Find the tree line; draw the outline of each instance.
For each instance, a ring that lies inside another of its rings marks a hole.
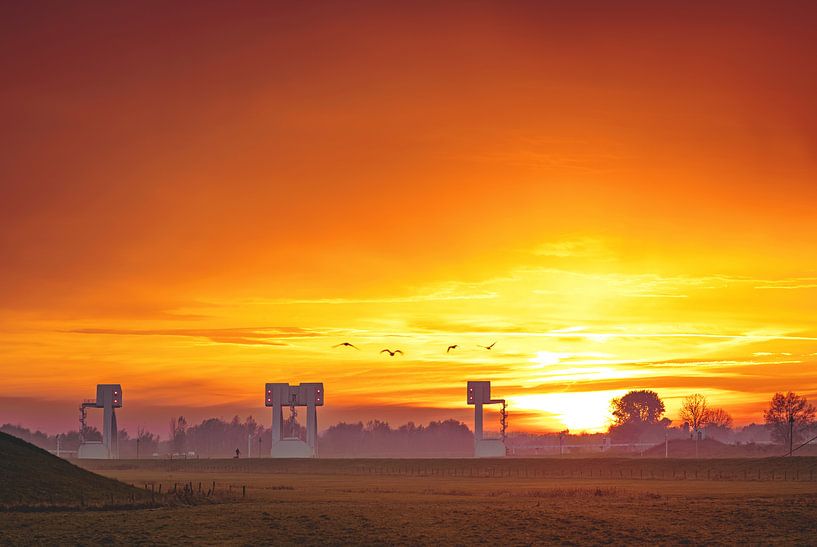
[[[651,390],[633,390],[622,397],[611,400],[612,423],[608,432],[614,440],[622,442],[660,442],[673,421],[664,416],[666,406],[657,393]],[[778,391],[771,399],[768,407],[763,413],[764,424],[774,441],[788,446],[805,441],[815,433],[815,407],[803,396],[793,392],[782,393]],[[733,420],[730,414],[722,408],[711,406],[706,396],[695,393],[684,398],[679,413],[681,427],[693,437],[700,437],[705,433],[717,438],[732,430]]]
[[[427,425],[417,425],[411,422],[393,429],[386,421],[374,420],[369,422],[339,423],[331,426],[319,436],[319,455],[329,457],[465,457],[473,454],[473,434],[466,424],[455,420],[433,421]],[[243,420],[236,416],[228,421],[211,417],[192,427],[182,415],[170,419],[167,438],[162,439],[157,435],[139,428],[135,437],[123,429],[118,432],[119,456],[124,459],[162,457],[186,458],[190,457],[213,458],[235,457],[237,449],[240,457],[256,457],[269,455],[271,446],[271,429],[263,427],[251,415]],[[55,435],[48,435],[40,431],[31,431],[19,425],[5,424],[0,427],[0,431],[16,436],[47,450],[56,450],[58,437],[60,450],[65,453],[77,452],[80,442],[80,433],[76,431]],[[293,418],[284,422],[283,437],[305,439],[305,428]],[[84,431],[85,440],[101,440],[101,434],[92,426]]]
[[[705,436],[726,441],[741,441],[741,433],[752,432],[748,440],[764,434],[774,441],[789,447],[808,440],[817,433],[815,425],[815,408],[804,396],[791,392],[774,394],[763,414],[762,428],[753,424],[740,431],[733,429],[733,418],[722,408],[714,406],[702,394],[691,394],[682,400],[677,427],[665,414],[665,404],[656,392],[651,390],[634,390],[611,401],[612,422],[606,434],[613,443],[660,443],[670,434],[673,438],[692,438]],[[331,426],[319,436],[319,455],[330,457],[464,457],[473,454],[473,434],[466,424],[455,420],[433,421],[427,425],[417,425],[412,422],[394,428],[384,421],[374,420],[369,422],[339,423]],[[182,415],[170,420],[166,439],[141,427],[133,436],[125,429],[120,430],[118,442],[120,458],[181,457],[231,457],[236,455],[257,457],[269,455],[271,444],[271,430],[261,425],[251,415],[243,420],[236,416],[228,421],[218,418],[210,418],[191,426]],[[24,439],[44,449],[56,450],[58,437],[60,450],[74,453],[80,444],[80,431],[71,431],[57,435],[48,435],[39,431],[31,431],[19,425],[4,424],[0,430]],[[285,421],[283,436],[305,439],[305,429],[294,417]],[[541,435],[517,434],[509,438],[509,444],[530,442],[533,438],[561,437],[570,433],[564,432]],[[102,435],[96,428],[87,427],[82,436],[88,440],[100,440]],[[596,434],[576,437],[597,444]]]

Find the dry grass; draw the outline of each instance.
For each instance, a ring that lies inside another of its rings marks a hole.
[[[492,461],[454,460],[347,460],[291,461],[105,462],[94,465],[95,470],[126,482],[163,484],[165,489],[182,482],[211,486],[215,480],[218,492],[225,492],[223,503],[147,510],[72,513],[67,519],[58,514],[0,514],[0,543],[249,544],[449,544],[488,543],[512,545],[551,543],[694,543],[703,544],[812,543],[817,531],[817,481],[806,478],[816,460],[798,459],[786,461],[747,460],[747,480],[740,469],[730,469],[719,461],[677,462],[661,460],[598,461],[522,460]],[[748,470],[761,468],[761,480],[749,477]],[[763,469],[776,470],[777,481]],[[646,469],[650,478],[640,478]]]
[[[71,508],[75,507],[129,506],[150,504],[154,501],[150,495],[129,485],[89,472],[22,440],[0,432],[0,510],[25,510],[34,511],[53,510],[59,507]]]

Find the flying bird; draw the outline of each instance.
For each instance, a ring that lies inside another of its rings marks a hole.
[[[398,349],[394,350],[384,349],[379,353],[388,353],[390,357],[394,357],[398,352],[400,355],[404,355],[402,351]]]
[[[342,346],[349,347],[359,350],[359,348],[352,344],[348,342],[344,342],[333,346],[333,348],[344,347]]]
[[[481,347],[487,350],[491,350],[496,343],[496,341],[494,342],[488,346],[480,346],[482,345],[478,346]]]
[[[446,352],[448,353],[453,349],[455,349],[459,346],[457,345],[449,345]]]

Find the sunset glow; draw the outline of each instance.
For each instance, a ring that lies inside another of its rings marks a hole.
[[[773,392],[791,390],[817,398],[817,77],[813,28],[801,13],[747,6],[743,13],[695,4],[681,18],[650,2],[650,22],[600,1],[585,11],[530,2],[505,11],[479,2],[464,7],[383,3],[365,11],[337,4],[318,13],[301,2],[251,11],[215,3],[191,16],[143,12],[138,3],[117,5],[100,14],[92,6],[0,7],[4,80],[0,110],[5,127],[0,155],[0,420],[52,432],[76,427],[78,405],[102,382],[122,383],[125,403],[118,420],[131,432],[142,424],[165,436],[169,417],[254,416],[269,426],[262,392],[265,382],[324,382],[327,395],[319,425],[378,418],[396,425],[451,417],[471,422],[465,395],[466,380],[492,380],[493,394],[509,400],[510,431],[602,431],[610,424],[609,401],[631,389],[655,389],[674,421],[683,396],[700,392],[743,424],[758,421]],[[404,356],[380,354],[383,348],[402,349]]]

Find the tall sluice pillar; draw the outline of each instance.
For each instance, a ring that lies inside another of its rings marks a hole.
[[[272,436],[271,457],[278,458],[308,458],[317,456],[317,407],[324,405],[324,392],[322,383],[307,383],[291,386],[287,383],[267,383],[265,391],[265,406],[272,408]],[[306,439],[302,440],[294,435],[284,436],[284,407],[291,407],[293,423],[297,407],[306,407]]]
[[[474,457],[504,457],[506,453],[506,447],[504,442],[505,424],[505,399],[491,399],[491,392],[490,381],[467,381],[467,404],[474,405],[475,412],[474,419]],[[483,408],[484,404],[502,404],[502,416],[501,428],[502,439],[484,439]]]
[[[81,441],[78,453],[78,458],[91,459],[118,459],[119,455],[118,444],[118,432],[115,409],[122,407],[123,401],[122,389],[120,384],[97,384],[96,400],[88,400],[83,402],[80,407],[80,429]],[[85,419],[88,408],[99,408],[103,410],[102,441],[86,439],[82,437],[86,429]]]

